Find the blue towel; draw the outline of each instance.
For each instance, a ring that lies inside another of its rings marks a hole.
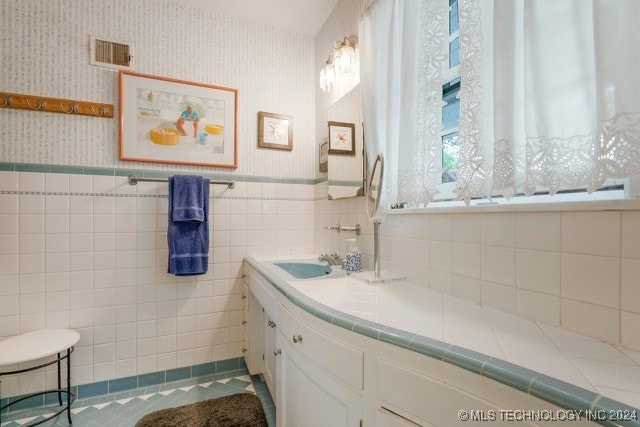
[[[168,273],[174,274],[178,276],[185,276],[205,274],[208,268],[209,252],[209,227],[208,222],[209,200],[209,189],[210,183],[209,179],[198,176],[191,176],[177,175],[169,178],[169,194],[168,229],[167,233],[169,250]]]
[[[205,219],[204,209],[205,205],[204,196],[204,189],[202,183],[204,179],[198,176],[186,175],[175,175],[172,180],[172,185],[170,184],[171,191],[170,196],[173,202],[173,206],[170,212],[173,222],[201,222]]]

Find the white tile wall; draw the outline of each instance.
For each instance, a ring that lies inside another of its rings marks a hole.
[[[640,213],[636,211],[611,211],[559,212],[469,213],[403,213],[388,215],[382,226],[382,267],[407,276],[415,282],[461,298],[517,313],[527,318],[635,349],[640,349],[640,285]],[[325,225],[344,221],[348,204],[346,200],[325,201],[326,184],[317,184],[316,189],[315,251],[321,252],[345,251],[338,233],[324,230]],[[372,255],[372,230],[364,214],[358,218],[365,231],[360,247],[369,263]],[[364,211],[364,203],[361,197],[355,210]]]
[[[167,184],[141,183],[136,187],[126,185],[141,196],[150,194],[155,197],[115,197],[126,192],[122,177],[2,172],[1,191],[16,191],[25,187],[30,191],[42,191],[46,188],[65,195],[0,194],[1,215],[14,227],[0,228],[0,338],[37,329],[61,327],[77,329],[82,337],[73,361],[73,384],[82,384],[242,356],[242,294],[241,264],[246,255],[309,253],[313,251],[314,226],[313,185],[277,184],[268,184],[239,182],[234,190],[211,187],[216,197],[211,202],[211,243],[209,272],[202,276],[179,278],[166,273],[167,246],[166,233]],[[3,379],[3,396],[22,394],[40,387],[49,373],[36,373],[27,380],[25,376]],[[95,196],[82,196],[67,192],[77,190],[85,192],[93,189]],[[278,221],[278,211],[287,213],[287,221]],[[271,233],[266,241],[249,236],[263,236],[262,231]],[[246,194],[273,199],[246,199]],[[262,214],[272,208],[274,215]]]

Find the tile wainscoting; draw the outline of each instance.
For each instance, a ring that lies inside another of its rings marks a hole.
[[[313,251],[313,181],[225,175],[215,179],[232,179],[237,182],[234,189],[212,185],[210,219],[211,239],[209,272],[201,276],[177,278],[166,273],[167,184],[143,182],[130,186],[125,175],[139,171],[14,164],[5,164],[0,176],[0,338],[43,328],[72,328],[82,335],[73,357],[73,385],[99,382],[234,358],[242,356],[242,260],[247,255],[307,253]],[[57,381],[54,368],[45,371],[2,380],[3,396],[21,395],[49,388]],[[168,172],[144,171],[145,176],[166,177]]]

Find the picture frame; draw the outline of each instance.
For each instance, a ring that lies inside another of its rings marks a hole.
[[[319,145],[319,172],[328,172],[328,164],[329,146],[327,138],[324,138]]]
[[[293,151],[293,117],[291,116],[260,111],[258,114],[258,147],[279,149]]]
[[[238,168],[237,128],[238,94],[237,89],[213,85],[150,75],[121,70],[119,74],[120,116],[120,129],[119,156],[120,160],[205,166],[227,168]]]
[[[355,127],[354,123],[348,123],[329,121],[328,124],[328,128],[329,154],[346,155],[355,155]]]

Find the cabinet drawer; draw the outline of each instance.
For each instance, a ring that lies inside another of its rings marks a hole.
[[[297,351],[343,381],[361,390],[363,389],[363,351],[337,341],[305,324],[284,307],[280,305],[282,309],[279,313],[280,318],[278,325],[282,333]]]
[[[420,426],[426,426],[430,425],[445,426],[463,425],[468,424],[460,420],[457,415],[460,409],[494,410],[496,411],[501,408],[478,397],[450,385],[389,362],[378,359],[378,378],[377,385],[381,407],[390,411]],[[492,425],[505,425],[498,421]]]

